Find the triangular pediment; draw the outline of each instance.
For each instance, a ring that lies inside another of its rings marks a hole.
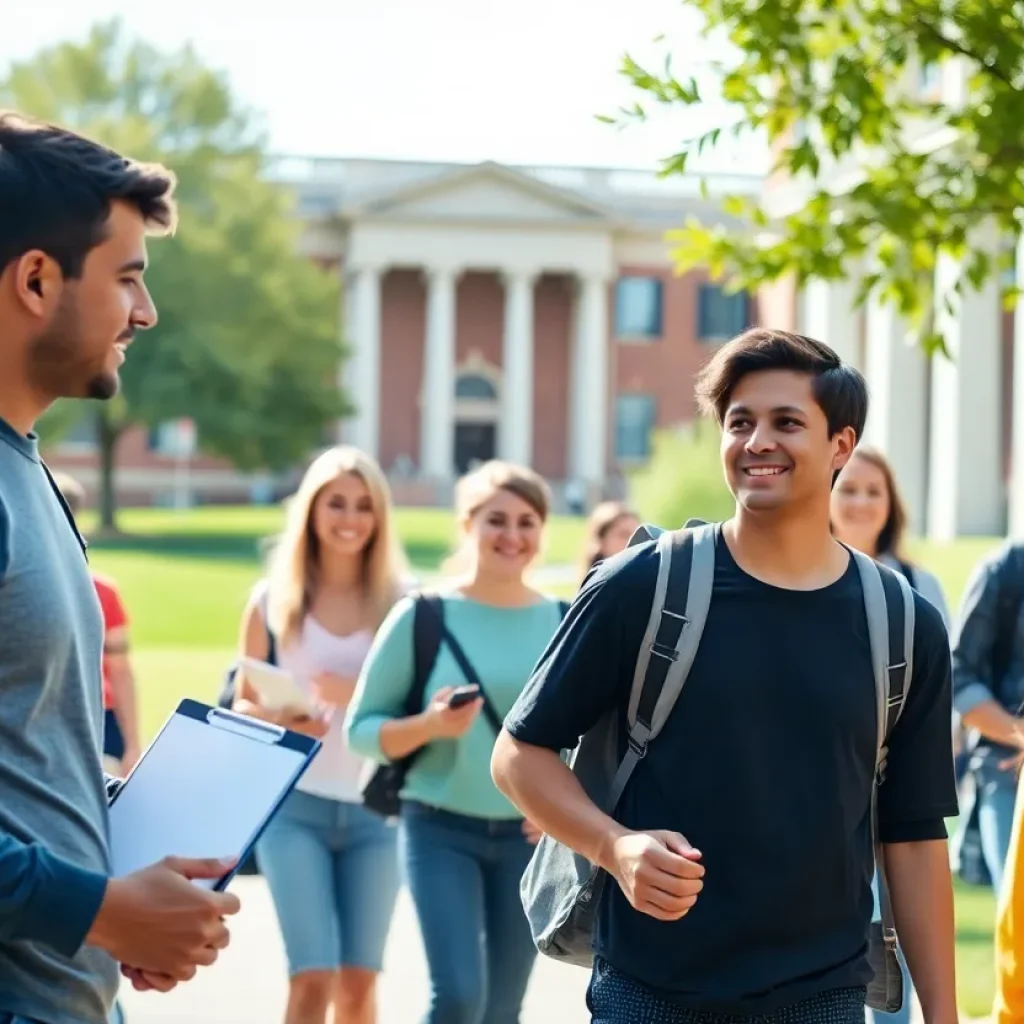
[[[585,197],[550,185],[522,172],[493,163],[447,171],[429,180],[392,192],[367,199],[345,212],[351,217],[368,216],[373,218],[452,221],[506,221],[601,224],[611,220],[608,212]]]

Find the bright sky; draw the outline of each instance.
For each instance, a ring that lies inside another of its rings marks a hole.
[[[712,54],[696,35],[697,16],[679,0],[480,0],[284,0],[273,5],[232,0],[179,0],[165,5],[148,0],[35,0],[26,4],[5,4],[0,42],[0,73],[10,60],[29,57],[40,47],[85,35],[92,22],[118,14],[131,32],[168,49],[192,41],[205,62],[225,72],[241,97],[264,114],[275,151],[299,155],[366,156],[432,160],[645,167],[674,152],[679,140],[722,123],[728,112],[719,104],[656,118],[648,124],[621,132],[594,119],[635,98],[618,72],[623,53],[660,62],[665,49],[653,39],[663,32],[672,48],[676,74],[698,73]],[[711,158],[715,168],[754,171],[763,169],[763,154],[747,152]]]

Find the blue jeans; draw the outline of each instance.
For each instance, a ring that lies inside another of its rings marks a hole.
[[[256,853],[258,864],[267,881],[277,912],[291,975],[312,971],[334,971],[345,966],[379,972],[400,882],[397,855],[397,829],[359,804],[328,799],[295,790],[257,843]]]
[[[1008,855],[1013,826],[1018,779],[1014,771],[999,770],[995,765],[990,767],[986,765],[979,770],[978,777],[979,782],[977,797],[979,804],[978,822],[982,851],[996,894],[1000,892]]]
[[[520,899],[519,885],[533,849],[524,837],[521,821],[493,821],[469,817],[410,802],[403,807],[401,844],[408,884],[418,914],[430,975],[431,988],[430,1005],[423,1024],[517,1024],[536,953]]]

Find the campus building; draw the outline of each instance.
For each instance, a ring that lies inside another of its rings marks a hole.
[[[556,493],[590,500],[621,492],[623,472],[648,458],[653,430],[684,424],[694,416],[692,377],[712,346],[759,320],[755,300],[743,293],[729,294],[698,272],[676,276],[666,234],[692,216],[707,224],[726,221],[719,200],[726,193],[756,194],[763,183],[755,176],[710,177],[705,196],[696,177],[663,178],[632,170],[439,164],[361,159],[286,159],[276,163],[274,177],[296,188],[305,254],[343,277],[342,333],[351,351],[340,382],[357,407],[337,435],[375,455],[389,474],[398,501],[412,503],[448,502],[454,479],[475,461],[499,456],[532,465],[553,483]],[[211,459],[176,456],[176,432],[170,427],[123,440],[118,484],[126,501],[169,501],[187,472],[187,487],[199,501],[250,498],[254,481]],[[96,461],[89,436],[75,436],[51,458],[93,482]],[[270,494],[288,482],[260,480],[259,493]]]
[[[940,541],[964,535],[1020,534],[1024,527],[1024,401],[1014,403],[1015,394],[1024,394],[1024,308],[1015,314],[1002,309],[1001,291],[1024,266],[1020,258],[1001,277],[993,277],[980,291],[967,288],[952,310],[946,308],[940,295],[960,277],[958,262],[940,255],[936,272],[935,327],[943,333],[951,358],[926,358],[897,309],[871,295],[866,307],[854,313],[852,306],[861,276],[870,270],[866,263],[848,265],[846,280],[835,282],[816,281],[799,290],[790,279],[759,291],[762,322],[795,329],[826,341],[865,374],[873,397],[864,439],[888,453],[907,502],[914,531]],[[862,174],[857,160],[834,161],[821,146],[822,166],[817,184],[806,178],[769,177],[764,186],[764,204],[773,217],[782,217],[803,208],[813,189],[824,187],[840,197],[856,186]],[[954,104],[967,88],[968,68],[964,60],[949,60],[940,65],[911,68],[906,85],[928,100]],[[941,150],[955,140],[943,126],[923,121],[906,125],[907,145],[919,151]],[[1016,241],[981,231],[973,241],[996,257],[1001,249],[1013,251]]]

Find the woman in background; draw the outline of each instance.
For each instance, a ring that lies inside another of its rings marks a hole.
[[[598,562],[624,550],[640,522],[635,512],[622,502],[608,501],[596,506],[588,520],[580,575],[583,579]]]
[[[320,738],[323,746],[295,790],[256,845],[257,862],[270,887],[281,927],[291,975],[285,1024],[323,1024],[333,1004],[335,1024],[374,1024],[375,990],[399,885],[396,829],[361,806],[360,783],[365,761],[348,749],[343,730],[344,713],[377,628],[402,593],[405,562],[395,533],[388,486],[376,462],[355,448],[341,447],[328,450],[311,464],[290,504],[284,534],[273,553],[268,579],[256,589],[246,609],[241,630],[241,654],[266,661],[270,636],[274,636],[277,666],[292,673],[309,698],[316,713],[272,712],[261,705],[258,688],[239,671],[235,709]]]
[[[350,746],[384,764],[423,749],[409,771],[402,794],[401,843],[405,874],[417,910],[430,973],[431,993],[426,1024],[517,1024],[536,953],[520,900],[519,883],[539,834],[493,785],[489,765],[497,731],[560,623],[561,605],[528,586],[524,576],[539,552],[550,505],[547,484],[531,470],[492,460],[459,481],[456,501],[463,543],[448,571],[459,571],[439,596],[447,631],[426,683],[422,710],[408,717],[404,709],[414,678],[414,601],[402,600],[383,625],[364,667],[347,719]],[[454,688],[471,683],[452,653],[459,646],[482,687],[468,704],[448,706]]]
[[[935,575],[908,560],[903,550],[908,517],[892,468],[885,456],[874,448],[859,445],[842,471],[833,490],[831,509],[833,532],[838,540],[903,574],[915,589],[936,608],[949,629],[949,611],[939,580]]]
[[[907,559],[902,548],[907,521],[907,513],[890,464],[884,456],[875,449],[861,445],[854,449],[854,453],[840,474],[833,491],[831,506],[833,533],[838,540],[904,575],[913,587],[940,612],[948,630],[949,618],[948,607],[937,577]],[[910,1024],[913,987],[901,952],[905,989],[904,1007],[895,1015],[869,1009],[866,1014],[878,1024],[887,1021]],[[875,882],[875,915],[879,914],[876,874]]]

